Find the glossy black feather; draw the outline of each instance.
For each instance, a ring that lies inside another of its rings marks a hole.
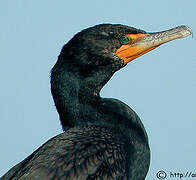
[[[147,144],[145,145],[135,139],[131,143],[121,135],[116,133],[117,131],[112,128],[107,128],[99,126],[87,126],[85,127],[78,127],[72,128],[65,132],[53,138],[46,143],[26,159],[9,171],[2,179],[50,179],[71,179],[69,180],[80,179],[127,179],[127,171],[128,171],[126,162],[129,155],[131,153],[131,158],[137,157],[141,152],[147,149]],[[130,162],[133,166],[138,165],[131,170],[134,176],[132,179],[141,179],[145,177],[138,171],[134,170],[138,168],[145,168],[147,159],[142,160],[134,159],[138,162]],[[136,142],[138,149],[134,148]],[[127,152],[129,149],[131,152]]]

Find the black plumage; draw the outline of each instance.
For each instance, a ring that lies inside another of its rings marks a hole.
[[[101,98],[99,94],[101,89],[105,85],[115,72],[126,65],[124,59],[118,56],[116,52],[122,45],[121,38],[127,35],[147,34],[145,31],[126,26],[120,25],[102,24],[84,30],[75,35],[63,48],[54,67],[51,72],[51,89],[54,100],[63,128],[65,132],[51,139],[43,145],[32,154],[5,174],[1,180],[10,179],[63,179],[72,180],[77,179],[81,180],[108,179],[122,179],[141,180],[145,179],[149,167],[150,159],[150,152],[148,142],[148,137],[140,119],[134,111],[127,105],[117,99],[105,98]],[[133,44],[134,40],[130,39],[129,44]]]

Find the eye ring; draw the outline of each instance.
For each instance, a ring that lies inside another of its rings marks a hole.
[[[127,44],[131,41],[130,40],[127,36],[123,36],[123,38],[122,36],[120,40],[122,44]]]

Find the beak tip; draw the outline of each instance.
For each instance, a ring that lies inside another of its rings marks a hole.
[[[186,37],[190,35],[191,35],[193,39],[193,32],[191,28],[187,26],[183,25],[178,27],[183,31],[181,31],[182,33],[182,37]]]

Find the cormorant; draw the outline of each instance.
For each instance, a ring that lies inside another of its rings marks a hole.
[[[8,171],[2,178],[2,180],[19,179],[33,179],[40,180],[49,179],[84,180],[108,180],[112,179],[121,180],[141,180],[145,179],[150,163],[150,152],[147,134],[140,119],[134,111],[127,105],[117,99],[105,98],[101,98],[99,94],[101,89],[109,80],[116,71],[124,67],[127,63],[148,52],[162,44],[175,39],[185,37],[193,33],[187,26],[180,26],[166,31],[155,33],[149,33],[135,28],[122,25],[102,24],[85,29],[74,36],[63,48],[54,67],[51,72],[51,89],[55,104],[60,117],[61,123],[65,132],[51,139],[39,148],[28,157]]]

